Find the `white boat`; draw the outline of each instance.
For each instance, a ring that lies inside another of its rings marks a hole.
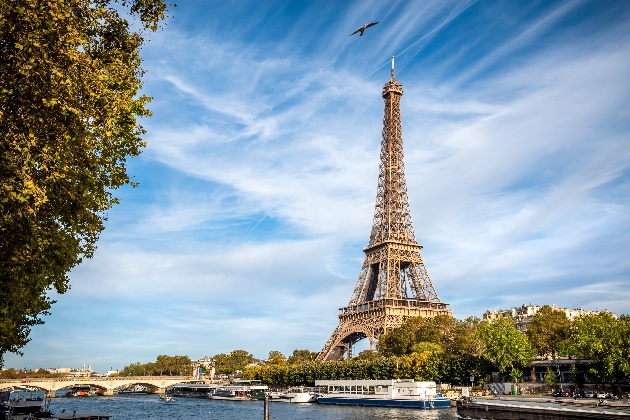
[[[293,403],[313,403],[317,401],[318,394],[310,389],[303,387],[293,387],[288,389],[285,393],[281,394],[278,401],[283,401]]]
[[[250,394],[250,390],[245,387],[233,386],[227,386],[225,387],[219,388],[214,392],[209,394],[208,396],[210,399],[219,400],[246,401],[253,400]]]
[[[281,391],[273,390],[269,392],[268,391],[267,396],[272,400],[277,400],[281,398],[284,394],[286,392]]]
[[[161,396],[160,394],[159,400],[162,401],[168,402],[172,402],[174,401],[171,395],[163,394]]]
[[[175,384],[167,388],[165,392],[167,394],[175,397],[196,398],[205,398],[214,391],[221,386],[217,384],[189,383],[178,383],[180,384]]]
[[[429,381],[399,380],[350,380],[328,381],[317,380],[315,385],[327,387],[327,392],[318,398],[318,403],[327,404],[371,406],[418,408],[451,408],[450,399],[437,392],[436,383]]]
[[[208,393],[208,398],[213,399],[241,401],[250,400],[263,400],[268,390],[268,386],[261,384],[261,382],[257,380],[239,380],[233,385],[225,385],[218,388],[213,392]]]

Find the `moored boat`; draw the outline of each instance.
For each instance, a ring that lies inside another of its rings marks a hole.
[[[312,403],[317,402],[318,394],[311,389],[306,387],[291,387],[284,393],[280,395],[278,401],[284,401],[292,403]]]
[[[179,383],[171,386],[166,389],[166,394],[177,397],[194,398],[206,398],[209,394],[214,392],[214,391],[221,386],[216,384],[183,383]]]
[[[0,401],[1,407],[0,412],[7,418],[21,418],[25,416],[48,412],[48,401],[45,396],[31,397],[26,397],[17,395],[13,395],[7,390],[6,392],[0,392]]]
[[[120,395],[146,395],[148,392],[148,388],[142,385],[136,385],[132,388],[127,388],[129,387],[121,388],[116,392]]]
[[[234,385],[223,385],[214,392],[208,393],[208,398],[217,399],[241,401],[250,400],[263,400],[268,390],[268,386],[263,384],[257,380],[239,380],[234,383]]]
[[[245,401],[249,401],[253,399],[250,394],[248,388],[242,387],[226,386],[228,387],[219,388],[208,396],[210,399],[219,400]]]
[[[340,380],[338,381],[316,381],[316,386],[325,386],[327,390],[325,394],[318,397],[317,402],[323,404],[354,405],[392,407],[423,408],[427,409],[440,408],[451,408],[450,399],[437,393],[436,382],[407,380]]]

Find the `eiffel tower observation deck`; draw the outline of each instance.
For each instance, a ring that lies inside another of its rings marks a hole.
[[[405,175],[400,101],[403,94],[402,84],[394,78],[394,57],[392,57],[391,79],[383,86],[382,96],[385,102],[376,204],[369,244],[363,250],[366,256],[348,306],[340,308],[338,326],[317,356],[317,360],[339,360],[352,356],[352,348],[355,343],[365,338],[369,338],[371,350],[380,336],[400,326],[406,319],[417,316],[432,317],[442,314],[452,315],[447,303],[441,302],[430,278],[420,253],[422,245],[416,241],[408,199]]]

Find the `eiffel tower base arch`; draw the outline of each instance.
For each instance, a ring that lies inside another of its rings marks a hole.
[[[376,343],[381,335],[401,326],[408,318],[420,316],[430,318],[440,315],[447,315],[452,316],[451,310],[447,309],[447,304],[440,302],[432,302],[413,299],[384,299],[351,306],[340,309],[339,323],[322,350],[316,360],[320,361],[333,360],[342,360],[352,356],[352,346],[361,340],[367,338],[370,342],[370,349],[373,350]]]

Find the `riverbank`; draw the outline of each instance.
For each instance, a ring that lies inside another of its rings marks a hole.
[[[579,399],[575,402],[572,398],[552,399],[548,397],[526,396],[516,396],[510,397],[506,398],[475,398],[471,400],[463,400],[457,403],[457,412],[459,416],[475,419],[491,418],[497,420],[526,420],[587,419],[596,420],[603,419],[630,419],[630,405],[621,401],[598,405],[598,399]]]

